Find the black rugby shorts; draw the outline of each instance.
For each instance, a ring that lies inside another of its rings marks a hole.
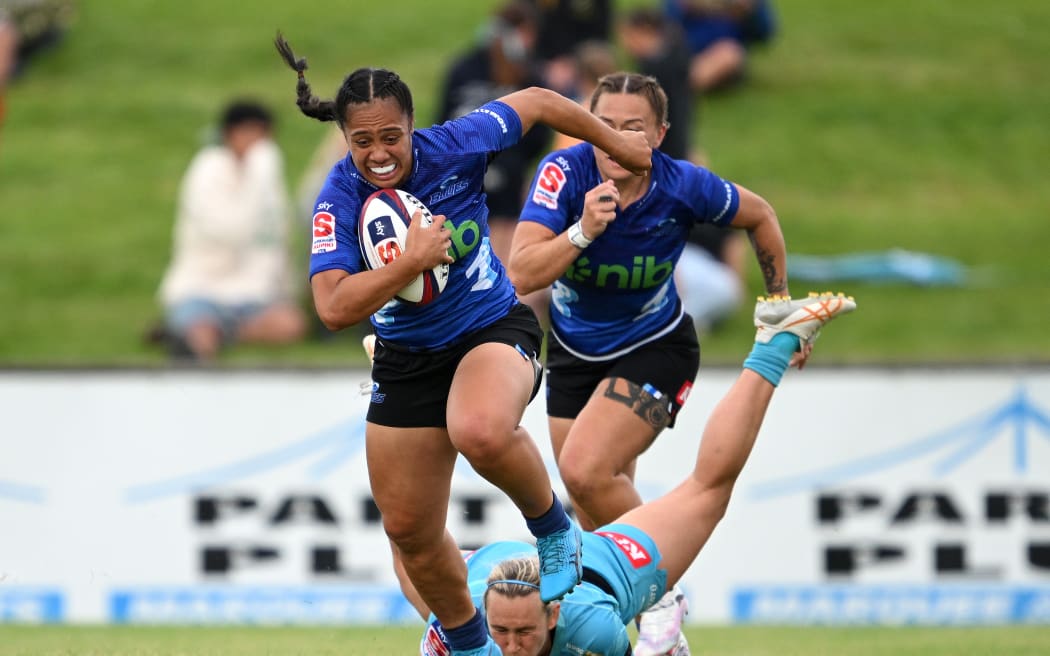
[[[569,353],[553,335],[547,342],[547,414],[552,417],[575,418],[586,404],[601,381],[613,377],[625,379],[649,390],[659,392],[661,399],[667,399],[671,418],[669,428],[673,426],[678,412],[686,400],[699,369],[700,349],[695,327],[691,317],[686,313],[673,330],[659,339],[646,343],[615,359],[596,361],[583,360]]]
[[[414,351],[392,343],[377,339],[372,371],[373,389],[367,416],[369,422],[392,427],[447,427],[446,410],[448,394],[456,368],[466,353],[482,343],[503,343],[517,348],[522,357],[536,362],[540,349],[542,330],[534,313],[528,305],[518,303],[503,317],[490,325],[469,334],[462,340],[450,347],[437,351]],[[532,394],[533,399],[539,389],[541,371],[537,363],[535,383]]]

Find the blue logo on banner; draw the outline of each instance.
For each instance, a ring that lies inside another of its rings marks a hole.
[[[161,587],[115,590],[110,597],[110,622],[126,624],[259,624],[276,623],[329,624],[379,624],[418,621],[418,615],[398,588],[371,586],[339,587],[220,587],[195,586],[191,587]]]
[[[1030,402],[1024,388],[1020,386],[1014,397],[1001,406],[951,429],[878,453],[827,468],[757,484],[751,490],[752,496],[759,498],[775,497],[835,484],[861,476],[875,473],[918,458],[941,451],[948,451],[933,467],[933,474],[937,476],[947,475],[964,462],[975,457],[999,437],[1005,435],[1012,439],[1014,472],[1027,473],[1030,436],[1030,428],[1035,428],[1043,439],[1050,441],[1050,417]]]
[[[1037,540],[1017,545],[1015,553],[1027,559],[1027,567],[1042,574],[1032,582],[939,580],[928,583],[875,583],[843,582],[820,584],[757,584],[735,587],[730,596],[732,621],[743,623],[797,624],[903,624],[942,625],[1037,623],[1050,622],[1050,585],[1044,585],[1046,545]],[[1031,402],[1023,385],[1001,405],[946,430],[886,450],[832,466],[759,483],[750,490],[752,497],[762,500],[834,487],[923,458],[929,461],[929,475],[934,478],[949,476],[965,463],[979,457],[994,443],[1010,448],[1010,468],[1015,475],[1033,474],[1032,449],[1038,439],[1050,441],[1050,416]],[[864,567],[906,560],[914,548],[901,532],[874,540],[868,533],[852,544],[842,529],[839,514],[821,523],[835,544],[824,543],[825,574],[831,577],[849,577],[860,567],[855,560],[875,556]],[[966,559],[970,545],[957,539],[945,543],[936,542],[930,547],[936,554],[953,554],[931,572],[931,577],[988,575],[1000,569],[975,566]],[[1031,490],[1029,505],[1017,513],[1045,526],[1045,493]],[[882,495],[877,491],[850,496],[859,515],[881,507]],[[962,522],[953,506],[941,510],[934,520]],[[910,491],[906,498],[916,504],[926,496]],[[847,556],[844,562],[832,563],[829,552]],[[992,494],[985,499],[985,513],[992,513],[989,499],[998,498]],[[899,521],[915,522],[913,515]]]
[[[63,621],[65,616],[65,602],[63,592],[54,589],[9,587],[0,587],[0,622],[11,623],[57,623]]]
[[[355,416],[345,422],[286,446],[259,454],[225,465],[156,482],[136,485],[126,491],[125,496],[130,503],[151,501],[162,497],[177,496],[208,487],[227,485],[260,473],[288,466],[297,461],[313,458],[313,462],[307,474],[316,481],[324,478],[341,465],[363,452],[365,423],[361,416]]]
[[[735,622],[783,624],[897,624],[950,625],[1025,623],[1045,623],[1050,621],[1050,587],[972,585],[894,586],[807,586],[772,585],[739,588],[732,593],[732,617]]]
[[[0,498],[5,498],[10,500],[28,503],[43,503],[45,498],[45,491],[41,487],[0,480]]]

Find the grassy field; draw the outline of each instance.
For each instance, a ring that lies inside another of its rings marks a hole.
[[[840,286],[860,300],[858,319],[823,340],[814,362],[1050,362],[1049,303],[1050,186],[1044,180],[1050,161],[1050,51],[1046,47],[1050,5],[1040,0],[1018,0],[1002,6],[980,1],[843,3],[827,0],[778,2],[781,30],[774,44],[755,56],[748,85],[733,94],[704,99],[697,136],[714,170],[766,196],[777,208],[791,252],[822,255],[901,248],[955,258],[976,273],[964,289],[851,283]],[[327,127],[298,115],[294,102],[294,77],[277,58],[270,42],[278,27],[311,62],[310,77],[319,93],[331,95],[344,74],[360,65],[382,65],[399,71],[415,91],[418,123],[430,123],[442,69],[452,55],[465,48],[493,1],[347,3],[342,0],[243,3],[220,0],[81,0],[77,20],[61,48],[31,63],[26,75],[11,87],[0,144],[0,365],[163,365],[163,354],[142,344],[142,333],[158,314],[154,295],[169,254],[175,193],[179,178],[222,103],[233,94],[253,94],[277,107],[290,184],[294,184]],[[272,351],[244,349],[229,355],[222,364],[338,365],[362,362],[357,339],[340,338]],[[751,341],[750,308],[744,308],[704,345],[707,363],[737,363]],[[751,289],[759,292],[757,267],[751,273]]]
[[[416,653],[420,632],[417,628],[140,628],[104,628],[0,627],[0,656],[28,655],[41,656],[239,656],[243,655],[290,656],[373,656]],[[1013,656],[1045,654],[1050,650],[1050,629],[1044,627],[980,628],[801,628],[755,627],[722,628],[690,627],[687,632],[693,653],[718,655],[837,656],[941,656],[984,655]]]

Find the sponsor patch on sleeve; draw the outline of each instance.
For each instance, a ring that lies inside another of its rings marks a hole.
[[[679,406],[684,405],[691,391],[693,385],[691,381],[685,381],[679,390],[676,396],[676,401]]]
[[[652,562],[652,557],[644,548],[631,538],[614,532],[599,531],[597,534],[613,541],[627,557],[635,569],[644,567]]]
[[[558,209],[558,198],[567,178],[564,171],[553,162],[548,162],[539,174],[532,198],[533,202],[553,210]]]
[[[334,215],[326,211],[318,211],[313,215],[312,224],[312,243],[311,254],[320,254],[335,251],[337,246],[335,231],[335,219]]]
[[[433,623],[428,626],[426,634],[420,644],[421,656],[450,656],[451,649],[444,634],[439,625]]]

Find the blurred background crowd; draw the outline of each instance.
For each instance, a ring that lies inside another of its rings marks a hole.
[[[766,0],[514,0],[434,8],[402,2],[382,30],[368,26],[383,10],[346,11],[345,21],[323,22],[328,5],[300,23],[276,3],[258,9],[263,18],[241,16],[231,6],[190,3],[180,26],[166,9],[68,0],[0,0],[0,210],[8,220],[70,191],[55,160],[81,153],[77,165],[87,188],[109,189],[105,197],[62,200],[62,215],[77,214],[51,243],[100,249],[102,242],[127,260],[100,274],[86,254],[36,252],[39,234],[13,231],[7,247],[14,282],[1,300],[24,311],[0,335],[0,360],[11,363],[216,361],[242,345],[263,345],[247,357],[268,358],[271,351],[293,361],[327,359],[289,345],[341,341],[318,324],[308,299],[304,247],[310,206],[330,166],[347,152],[341,134],[299,122],[269,44],[274,29],[292,31],[311,53],[310,37],[345,59],[343,66],[313,73],[334,90],[339,71],[359,65],[386,66],[431,83],[432,97],[420,99],[417,125],[446,121],[516,88],[545,85],[585,104],[597,78],[618,69],[656,76],[670,97],[670,128],[662,150],[774,194],[793,254],[799,275],[820,285],[852,280],[874,285],[903,285],[885,293],[903,298],[910,321],[931,310],[918,295],[936,285],[946,288],[932,306],[957,308],[962,290],[1029,284],[1043,267],[1023,262],[1015,272],[993,269],[1016,248],[983,237],[1023,232],[1032,241],[1031,209],[1009,191],[1031,179],[1031,155],[1014,156],[1048,141],[1036,118],[1048,92],[1026,82],[1037,68],[1011,68],[1010,53],[1039,52],[1025,16],[1047,19],[1039,3],[1020,3],[995,22],[976,25],[986,6],[972,2],[895,20],[892,8],[862,10],[813,1],[785,6]],[[721,333],[745,324],[742,308],[756,285],[741,238],[730,230],[697,227],[676,273],[685,305],[718,354]],[[494,159],[485,179],[494,249],[504,258],[524,193],[540,156],[567,143],[566,137],[534,129],[523,143]],[[999,74],[999,91],[961,86],[963,77],[991,80],[952,59],[962,37],[926,38],[943,14],[987,37],[984,61]],[[989,327],[980,316],[949,345],[912,340],[876,346],[860,358],[966,359],[962,345]],[[1032,344],[995,338],[977,358],[1025,359]],[[39,324],[93,336],[94,346],[58,347]],[[178,68],[190,79],[209,80],[209,68],[245,71],[196,88],[163,76]],[[889,87],[914,101],[905,112],[872,113]],[[70,277],[38,272],[30,258],[63,258]],[[993,103],[1015,85],[1030,92],[1031,107]],[[116,185],[89,180],[128,153]],[[130,144],[140,129],[154,130],[149,162]],[[87,121],[103,110],[116,115],[102,123],[123,128],[92,133]],[[149,235],[134,221],[109,234],[103,224],[124,221],[142,208]],[[944,229],[959,222],[980,225],[966,243]],[[103,335],[114,322],[125,326],[123,351]],[[961,199],[973,179],[989,183],[982,198]],[[872,19],[899,28],[895,35],[865,29]],[[466,16],[470,25],[454,36],[444,28]],[[119,322],[82,310],[89,305],[121,316]],[[180,131],[156,135],[155,121],[179,125]],[[440,29],[426,29],[431,14],[442,14]],[[1000,160],[979,162],[983,153],[996,153]],[[994,136],[983,131],[986,125],[1004,126]],[[1020,333],[1035,333],[1035,318]],[[529,299],[542,312],[543,298]]]
[[[285,344],[310,336],[328,338],[327,330],[315,320],[312,332],[306,328],[312,313],[299,311],[305,286],[291,283],[299,271],[290,248],[290,231],[302,230],[328,170],[347,153],[344,135],[335,128],[317,146],[309,168],[298,176],[295,211],[285,198],[282,157],[273,140],[270,109],[252,100],[236,99],[223,110],[216,139],[193,160],[179,192],[172,263],[164,276],[160,297],[164,318],[147,332],[147,340],[165,347],[174,358],[198,362],[212,362],[225,346],[241,343]],[[747,49],[772,40],[776,22],[768,0],[667,0],[659,5],[619,11],[610,0],[508,0],[480,19],[472,45],[454,54],[445,71],[432,123],[440,123],[463,115],[487,102],[531,85],[551,88],[586,105],[599,77],[625,68],[655,76],[674,100],[669,112],[671,127],[663,147],[671,156],[706,163],[692,112],[702,94],[726,91],[746,80]],[[710,332],[738,307],[744,296],[745,261],[739,232],[713,226],[697,226],[677,275],[685,304],[699,331]],[[492,248],[503,263],[508,261],[511,238],[538,160],[551,149],[569,144],[542,127],[529,132],[521,143],[499,154],[489,165],[485,180]],[[546,294],[537,291],[526,299],[541,318],[546,313]],[[290,212],[304,221],[288,220]]]

